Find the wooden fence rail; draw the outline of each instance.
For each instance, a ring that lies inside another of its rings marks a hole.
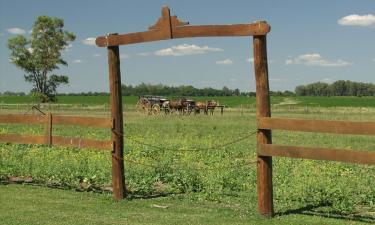
[[[293,131],[316,132],[328,133],[341,134],[364,135],[375,135],[375,122],[364,122],[342,121],[313,120],[297,119],[284,118],[262,117],[257,118],[257,123],[258,129],[267,129],[286,130]]]
[[[0,142],[10,143],[31,144],[38,144],[55,145],[80,148],[89,148],[107,150],[111,150],[113,145],[111,140],[98,140],[86,139],[75,137],[71,137],[53,136],[53,125],[71,125],[95,127],[108,128],[112,128],[113,123],[111,119],[90,117],[64,116],[56,116],[49,113],[45,115],[18,115],[14,114],[0,115],[0,123],[15,124],[44,124],[44,136],[12,134],[0,134]]]

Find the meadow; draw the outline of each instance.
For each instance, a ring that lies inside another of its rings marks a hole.
[[[100,209],[107,207],[104,214],[112,218],[107,224],[118,224],[122,217],[116,212],[110,213],[111,209],[122,209],[130,214],[122,218],[135,224],[171,224],[189,221],[194,224],[350,224],[375,222],[375,167],[322,161],[282,158],[274,158],[274,199],[276,218],[269,221],[258,217],[256,210],[256,147],[255,136],[250,134],[256,130],[254,107],[238,108],[247,99],[247,105],[253,104],[255,98],[232,98],[219,100],[221,104],[233,105],[221,115],[217,113],[213,116],[198,115],[194,116],[164,115],[150,116],[139,113],[129,106],[124,113],[125,143],[125,174],[128,199],[116,206],[108,192],[111,184],[111,164],[110,153],[89,149],[79,149],[30,145],[0,144],[0,178],[4,184],[9,177],[32,177],[32,185],[0,185],[1,200],[8,203],[2,204],[1,212],[8,212],[22,201],[21,193],[32,202],[43,204],[44,197],[49,205],[62,195],[61,203],[51,208],[63,210],[56,218],[67,218],[71,201],[79,201],[78,212],[89,217],[94,214],[99,225],[106,218],[95,214]],[[375,121],[375,109],[369,107],[350,107],[349,97],[344,99],[331,97],[331,105],[321,106],[306,110],[306,102],[315,103],[307,98],[284,98],[278,97],[272,99],[273,116],[280,117],[327,119],[334,120]],[[297,132],[275,131],[273,135],[273,143],[302,146],[314,146],[375,151],[374,138],[369,136],[335,135]],[[78,136],[97,139],[108,139],[111,133],[105,129],[95,129],[71,126],[56,126],[54,131],[55,135],[70,136]],[[29,126],[0,124],[0,133],[42,134],[43,130],[42,126]],[[98,116],[108,116],[108,112],[101,110],[93,110],[85,113],[84,109],[54,110],[56,114],[92,114]],[[28,210],[32,205],[26,204],[25,208],[20,207],[19,212],[24,216],[30,219],[28,224],[35,224]],[[9,224],[17,224],[0,212],[0,217]],[[149,205],[168,205],[163,212]],[[35,184],[69,190],[48,189],[41,187],[35,187]],[[150,216],[133,218],[131,213]],[[15,108],[7,110],[3,109],[1,113],[15,112]],[[89,191],[89,193],[75,193],[70,190]],[[371,98],[355,98],[352,102],[358,99],[371,101]],[[317,98],[315,102],[326,102]],[[53,212],[46,210],[46,216]],[[88,222],[82,219],[78,224]],[[47,219],[43,224],[49,224]]]

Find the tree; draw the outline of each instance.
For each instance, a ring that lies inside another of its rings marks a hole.
[[[73,33],[63,30],[64,24],[63,20],[55,17],[43,16],[39,16],[34,24],[30,38],[20,35],[17,36],[8,40],[8,47],[11,52],[10,58],[12,63],[25,72],[24,78],[28,82],[32,83],[33,85],[32,93],[45,96],[42,101],[51,101],[55,100],[56,92],[57,87],[62,84],[68,84],[69,81],[68,76],[64,75],[51,74],[54,70],[59,69],[59,65],[67,66],[67,62],[62,59],[61,52],[68,47],[70,42],[75,40],[75,36]]]

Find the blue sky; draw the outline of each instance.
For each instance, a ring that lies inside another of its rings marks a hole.
[[[39,0],[28,1],[12,0],[0,0],[0,92],[9,91],[29,91],[32,86],[24,81],[23,72],[9,62],[9,51],[6,46],[8,38],[13,37],[19,32],[27,36],[37,16],[42,15],[55,16],[64,19],[66,29],[76,34],[77,38],[63,55],[69,66],[63,67],[55,73],[66,74],[70,77],[70,85],[58,88],[59,92],[108,91],[108,68],[105,48],[96,47],[89,39],[109,33],[124,33],[144,31],[160,17],[161,6],[165,4],[169,6],[172,14],[193,25],[247,23],[258,20],[265,20],[273,27],[267,38],[268,50],[270,85],[272,90],[293,90],[296,85],[320,81],[331,82],[341,79],[347,79],[364,82],[375,82],[375,0],[349,1],[344,0],[318,1],[264,1],[234,0],[230,1],[196,0],[183,1],[179,0],[96,1],[61,1]],[[137,84],[142,82],[155,84],[160,83],[172,85],[192,85],[198,87],[211,87],[220,88],[224,86],[250,91],[255,90],[254,73],[252,60],[252,37],[232,37],[230,38],[199,38],[171,40],[124,46],[120,47],[122,82],[128,84]]]

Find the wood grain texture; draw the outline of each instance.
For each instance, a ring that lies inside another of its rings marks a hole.
[[[107,36],[103,36],[97,37],[96,42],[97,47],[103,47],[112,46],[133,44],[140,43],[163,40],[182,38],[205,37],[219,37],[242,36],[246,36],[263,35],[267,34],[270,30],[270,26],[265,23],[258,22],[251,24],[220,25],[211,25],[189,26],[173,27],[171,35],[163,30],[153,30],[142,32],[133,33]]]
[[[18,124],[16,123],[23,124],[43,124],[45,121],[45,116],[43,115],[31,115],[13,114],[2,114],[4,115],[0,115],[0,123],[6,123],[13,124],[11,123]]]
[[[338,149],[320,148],[306,147],[288,146],[269,144],[258,144],[258,154],[265,156],[275,156],[286,157],[299,158],[319,160],[325,160],[342,162],[349,163],[362,164],[366,164],[375,165],[375,152],[363,151],[348,150]]]
[[[44,144],[45,138],[44,140],[44,136],[32,136],[28,135],[12,134],[0,134],[0,142],[7,143],[27,144]]]
[[[120,61],[119,46],[107,47],[108,53],[109,75],[110,93],[111,115],[113,123],[112,141],[113,145],[112,156],[112,178],[113,196],[115,200],[122,200],[125,196],[125,176],[123,154],[124,150],[123,125],[123,116],[122,103],[121,84]]]
[[[48,112],[45,117],[44,135],[45,139],[44,144],[50,146],[52,145],[52,114],[49,112]]]
[[[54,115],[52,120],[53,124],[68,125],[88,126],[91,127],[111,128],[112,128],[112,120],[108,118],[85,117],[71,116],[60,116]]]
[[[375,122],[364,122],[342,121],[316,120],[295,119],[285,118],[277,118],[257,117],[257,125],[259,129],[267,129],[288,130],[292,131],[315,132],[329,133],[342,134],[365,135],[375,135]]]
[[[256,117],[271,117],[270,100],[269,91],[268,68],[267,59],[266,36],[253,36],[254,58],[254,64],[256,84]],[[274,213],[273,202],[272,166],[272,156],[265,156],[257,154],[257,185],[258,207],[258,212],[265,217],[272,217]],[[257,136],[257,144],[272,144],[272,139],[271,130],[263,129],[258,129]]]
[[[104,150],[111,151],[112,147],[112,141],[103,141],[99,140],[85,139],[74,137],[69,137],[53,136],[52,139],[52,145],[56,145],[68,147],[81,148],[86,148],[99,149]]]

